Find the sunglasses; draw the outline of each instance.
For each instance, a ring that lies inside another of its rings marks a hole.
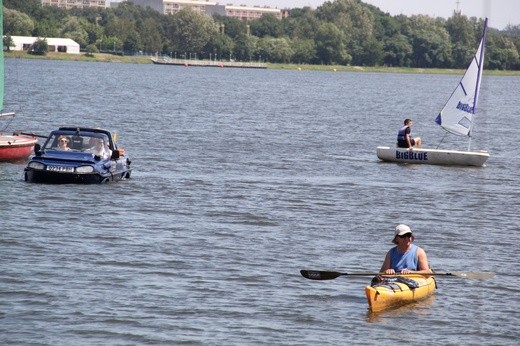
[[[405,233],[407,234],[399,235],[398,236],[398,237],[404,239],[404,238],[408,238],[412,236],[412,233]]]

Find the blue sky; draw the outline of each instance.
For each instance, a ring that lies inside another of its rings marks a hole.
[[[489,26],[499,29],[503,29],[509,24],[516,25],[520,25],[520,0],[363,0],[363,2],[372,4],[384,11],[394,15],[403,14],[408,16],[415,14],[425,14],[434,17],[440,17],[447,18],[452,16],[454,10],[457,9],[457,1],[459,7],[466,16],[473,17],[484,18],[485,16],[489,17]],[[231,3],[235,5],[246,5],[251,6],[255,5],[282,8],[289,8],[309,6],[314,9],[327,1],[319,0],[209,0],[224,4]]]

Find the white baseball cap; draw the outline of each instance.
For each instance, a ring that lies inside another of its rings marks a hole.
[[[408,233],[412,233],[410,227],[404,224],[398,224],[395,229],[395,233],[394,237],[396,236],[400,236]]]
[[[413,235],[411,230],[410,227],[404,224],[400,224],[396,226],[395,231],[394,237],[392,241],[395,244],[397,244],[396,237],[401,236],[408,233],[412,234],[412,238],[413,240]]]

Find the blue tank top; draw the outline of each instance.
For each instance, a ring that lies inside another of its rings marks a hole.
[[[409,128],[409,126],[405,125],[407,126],[403,126],[398,132],[397,139],[398,142],[405,142],[406,140],[406,135],[407,131]],[[411,133],[411,130],[410,131]]]
[[[390,268],[393,268],[397,273],[404,269],[413,270],[418,270],[417,246],[412,244],[411,249],[403,254],[398,253],[396,246],[390,250]]]

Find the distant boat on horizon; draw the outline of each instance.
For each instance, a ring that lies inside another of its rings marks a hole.
[[[151,58],[151,60],[154,64],[163,65],[168,65],[183,66],[187,67],[191,66],[198,67],[204,67],[237,68],[267,69],[267,64],[258,62],[246,62],[222,61],[200,60],[186,60],[182,59],[160,58]]]

